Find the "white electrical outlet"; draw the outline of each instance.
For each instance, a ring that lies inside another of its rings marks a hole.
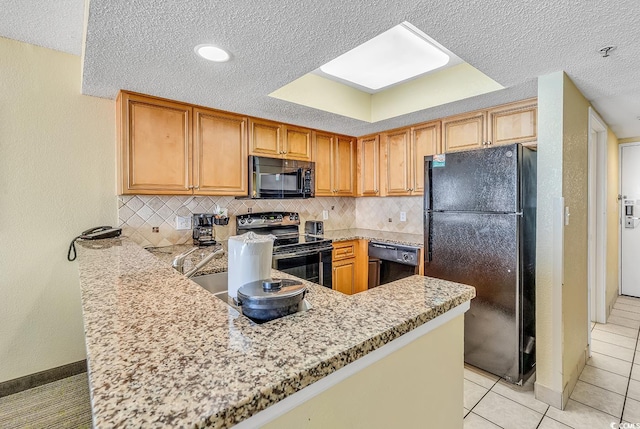
[[[188,230],[192,228],[192,218],[190,217],[176,216],[175,220],[176,226],[176,230]]]
[[[329,217],[328,212],[327,210],[323,210],[322,213],[323,220],[327,220]]]
[[[406,222],[406,212],[400,212],[400,221],[402,222]]]

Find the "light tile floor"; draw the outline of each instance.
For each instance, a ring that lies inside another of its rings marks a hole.
[[[535,399],[533,392],[534,376],[522,387],[510,385],[491,374],[470,366],[465,366],[464,395],[464,429],[519,428],[525,429],[610,428],[612,423],[640,423],[640,345],[637,340],[640,329],[640,299],[620,296],[615,303],[607,324],[592,324],[592,355],[580,376],[565,410],[561,411]]]

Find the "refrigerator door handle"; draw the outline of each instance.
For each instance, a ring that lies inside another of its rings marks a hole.
[[[424,221],[425,229],[425,238],[426,262],[432,262],[432,251],[431,228],[431,210],[427,210]]]

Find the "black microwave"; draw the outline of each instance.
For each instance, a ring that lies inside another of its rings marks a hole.
[[[311,162],[254,156],[249,156],[249,198],[258,199],[287,199],[294,198],[301,199],[314,197],[315,175],[314,169],[315,163]]]

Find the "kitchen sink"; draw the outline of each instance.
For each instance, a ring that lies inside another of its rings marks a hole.
[[[227,290],[228,290],[228,272],[221,272],[219,273],[215,273],[199,276],[192,277],[191,280],[198,284],[212,294],[226,303],[228,300]]]

